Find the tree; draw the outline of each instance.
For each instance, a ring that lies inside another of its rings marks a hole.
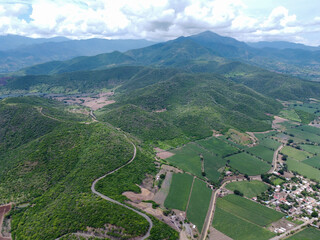
[[[236,195],[240,195],[239,196],[243,197],[243,193],[236,189],[235,191],[234,189],[234,194]]]
[[[311,217],[316,218],[318,217],[318,213],[315,211],[313,211],[311,215]]]

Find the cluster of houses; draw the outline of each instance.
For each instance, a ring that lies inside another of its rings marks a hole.
[[[294,219],[307,220],[313,217],[320,215],[320,190],[314,188],[315,184],[311,181],[300,176],[297,176],[298,181],[288,181],[280,186],[281,185],[277,185],[274,189],[274,191],[269,200],[264,202],[266,205],[275,209],[283,212]]]

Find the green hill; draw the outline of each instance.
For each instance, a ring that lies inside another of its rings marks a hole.
[[[5,141],[0,143],[3,150],[0,153],[0,204],[14,202],[15,206],[10,214],[12,221],[11,230],[13,239],[55,239],[63,235],[80,231],[85,231],[87,227],[100,228],[111,225],[104,231],[131,238],[143,235],[147,230],[149,225],[147,221],[139,215],[125,208],[108,202],[92,194],[90,188],[93,181],[97,178],[127,162],[133,155],[133,147],[126,137],[120,132],[104,124],[98,123],[84,124],[78,121],[79,115],[72,116],[63,117],[64,106],[55,101],[32,97],[25,98],[14,98],[2,100],[0,110],[1,130],[5,137]],[[119,180],[116,176],[111,175],[105,184],[110,185],[106,194],[123,202],[122,191],[138,191],[136,184],[140,184],[146,173],[155,173],[155,168],[150,154],[145,150],[138,148],[137,159],[120,173],[125,177]],[[155,226],[151,233],[154,240],[160,225],[163,230],[161,239],[177,239],[177,232],[153,218]],[[55,111],[47,111],[45,116],[38,111],[39,107],[50,109],[56,107]],[[118,184],[112,184],[115,180]]]
[[[260,94],[240,84],[237,84],[218,75],[212,74],[188,74],[178,73],[170,78],[166,78],[156,83],[141,88],[128,91],[125,89],[130,89],[129,84],[119,88],[119,94],[115,96],[117,103],[104,108],[96,113],[98,118],[108,122],[127,131],[137,135],[145,140],[159,140],[188,137],[197,139],[207,137],[212,135],[212,129],[224,131],[230,128],[234,128],[244,131],[262,131],[270,128],[271,118],[266,115],[266,113],[276,113],[281,109],[281,105],[275,101]]]

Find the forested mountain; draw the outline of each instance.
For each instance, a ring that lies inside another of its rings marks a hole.
[[[27,38],[20,36],[9,35],[0,37],[0,73],[15,71],[24,67],[55,60],[65,60],[80,56],[91,56],[103,53],[115,51],[126,51],[132,49],[144,47],[151,45],[153,42],[142,40],[115,40],[101,39],[71,40],[70,39],[57,37],[58,38],[40,39]]]
[[[124,53],[120,53],[104,54],[88,58],[77,58],[64,62],[50,62],[28,68],[22,70],[21,73],[26,74],[50,74],[80,70],[80,66],[84,66],[84,70],[91,70],[105,68],[116,65],[130,64],[139,65],[170,66],[181,66],[188,67],[189,64],[196,62],[201,63],[209,61],[213,61],[219,64],[232,61],[239,61],[281,73],[285,73],[308,79],[317,81],[319,76],[320,50],[310,51],[305,48],[298,48],[294,49],[290,48],[281,49],[273,48],[255,48],[244,43],[228,37],[223,37],[217,34],[210,32],[204,32],[197,35],[186,37],[181,37],[177,39],[143,48],[131,50]],[[85,66],[86,61],[96,63]],[[119,59],[123,60],[120,63]]]

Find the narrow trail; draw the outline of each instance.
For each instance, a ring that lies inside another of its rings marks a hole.
[[[268,172],[268,173],[272,173],[276,170],[277,164],[278,154],[280,150],[284,147],[283,143],[282,145],[280,145],[276,151],[275,151],[273,156],[272,167]]]
[[[148,231],[144,236],[140,238],[142,240],[147,239],[150,235],[151,230],[153,226],[152,220],[145,214],[124,204],[117,201],[108,197],[97,191],[96,191],[95,187],[97,183],[98,182],[102,179],[106,177],[123,168],[133,162],[136,156],[136,151],[137,153],[136,146],[131,142],[129,142],[133,145],[134,149],[134,153],[133,156],[130,161],[114,170],[111,171],[95,180],[94,181],[92,184],[91,189],[92,192],[107,201],[117,204],[126,208],[133,211],[146,219],[149,223],[149,227]]]

